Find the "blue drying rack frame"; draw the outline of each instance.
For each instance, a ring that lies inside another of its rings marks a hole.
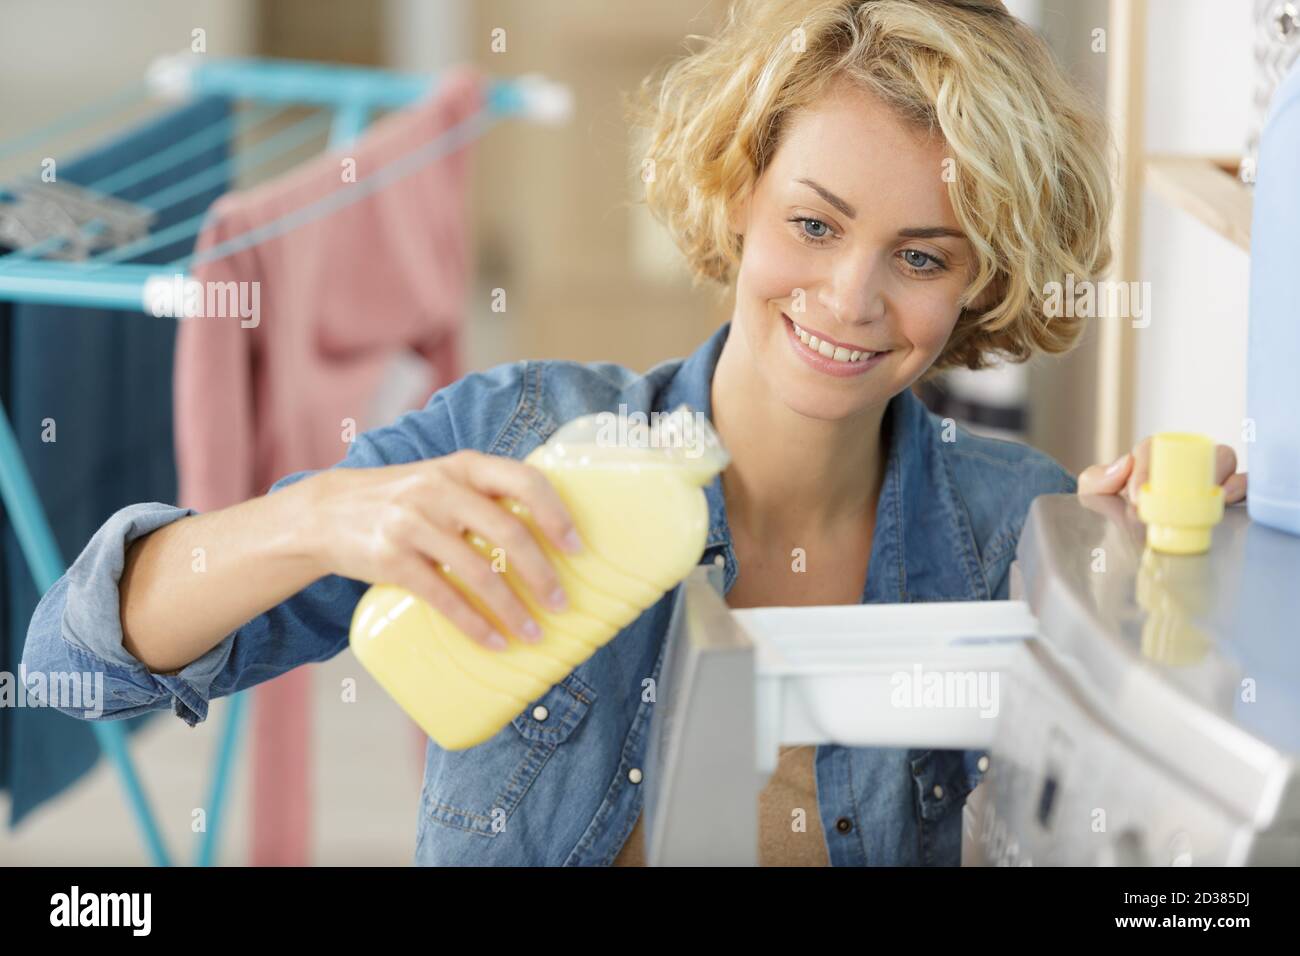
[[[263,104],[313,106],[333,112],[329,148],[342,146],[359,136],[376,110],[405,108],[434,90],[438,77],[330,64],[262,59],[210,60],[204,57],[183,54],[158,59],[150,69],[145,88],[165,97],[217,96]],[[148,283],[161,277],[168,281],[187,260],[164,267],[123,262],[111,254],[77,263],[34,259],[41,248],[0,257],[0,300],[145,311]],[[0,402],[0,494],[37,587],[43,595],[67,570],[22,456],[4,406]],[[484,109],[489,123],[516,116],[547,124],[567,122],[573,111],[570,90],[530,73],[522,77],[491,80]],[[170,857],[129,752],[124,727],[113,721],[91,722],[100,747],[118,773],[154,865],[170,866]],[[247,711],[247,691],[233,696],[225,721],[211,780],[207,824],[198,852],[197,866],[213,864],[235,752]],[[248,244],[264,241],[332,212],[346,203],[316,203],[285,217],[280,228],[246,237]],[[379,188],[438,157],[441,152],[418,151],[368,177]],[[21,146],[66,130],[95,112],[93,107],[22,138]],[[101,105],[115,107],[144,98],[123,90]],[[358,190],[348,201],[364,198],[368,191]],[[199,222],[185,223],[197,234]]]

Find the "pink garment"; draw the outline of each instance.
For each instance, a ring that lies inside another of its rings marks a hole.
[[[259,283],[258,317],[245,328],[239,316],[190,318],[179,323],[174,372],[175,430],[180,504],[205,513],[263,494],[280,477],[300,470],[327,468],[343,458],[348,449],[345,419],[354,422],[356,433],[387,421],[370,421],[371,402],[391,361],[408,348],[423,356],[433,374],[407,406],[419,408],[433,391],[459,377],[461,331],[472,262],[467,206],[469,150],[463,145],[355,203],[283,235],[196,268],[191,278],[204,283]],[[471,66],[444,71],[435,92],[423,102],[378,121],[357,143],[325,154],[287,174],[244,193],[226,195],[213,206],[195,250],[201,252],[335,192],[355,187],[388,163],[414,151],[484,107],[486,79]],[[253,865],[307,866],[311,835],[311,671],[299,668],[256,688],[252,714]],[[353,182],[343,180],[346,160],[355,161]]]
[[[189,318],[179,324],[174,373],[175,428],[180,504],[205,512],[263,494],[278,479],[297,470],[326,468],[344,458],[348,448],[345,420],[356,422],[355,433],[377,424],[367,415],[383,374],[396,353],[410,347],[430,363],[432,376],[410,405],[417,408],[433,391],[461,375],[459,348],[472,255],[467,210],[469,150],[462,146],[359,201],[283,235],[196,268],[192,278],[204,283],[259,282],[260,315],[255,326],[246,328],[238,316]],[[279,218],[330,193],[353,188],[388,163],[415,150],[484,107],[486,78],[467,64],[445,71],[434,93],[423,102],[379,120],[354,144],[327,152],[287,174],[245,192],[229,194],[213,205],[195,251],[199,252]],[[355,161],[355,183],[343,180],[348,159]]]

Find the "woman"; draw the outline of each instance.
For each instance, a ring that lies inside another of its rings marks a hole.
[[[265,496],[207,515],[152,502],[115,513],[36,609],[24,657],[28,670],[104,670],[111,718],[169,706],[191,725],[206,717],[208,701],[340,652],[365,581],[405,585],[489,648],[536,638],[522,602],[461,537],[469,529],[504,547],[528,586],[553,609],[565,606],[552,569],[521,523],[493,502],[502,495],[523,501],[558,548],[577,549],[562,501],[524,457],[569,418],[601,410],[666,411],[685,401],[712,419],[733,462],[709,488],[710,534],[702,562],[722,558],[730,607],[1006,598],[1008,568],[1030,501],[1043,492],[1117,493],[1144,480],[1145,448],[1074,478],[1047,456],[1026,446],[975,436],[926,412],[909,387],[940,368],[1065,351],[1082,331],[1078,320],[1043,316],[1046,282],[1096,279],[1108,262],[1109,193],[1104,124],[1052,62],[1042,43],[994,1],[832,0],[786,3],[740,1],[717,38],[671,66],[651,88],[648,204],[670,230],[697,276],[736,288],[733,317],[687,359],[662,363],[643,375],[615,365],[526,360],[470,375],[436,393],[423,409],[361,436],[335,469],[286,476]],[[671,593],[484,744],[459,753],[428,744],[416,861],[431,864],[603,864],[638,862],[650,701],[642,688],[660,673]],[[959,861],[961,804],[988,764],[981,754],[822,746],[790,749],[763,795],[762,860],[769,863],[952,864]],[[481,618],[436,571],[448,564],[485,600],[498,622]],[[1221,482],[1236,470],[1230,450],[1221,448]],[[807,572],[791,572],[791,549],[806,554]],[[1244,495],[1244,475],[1228,484],[1228,501]],[[201,547],[207,570],[191,570]]]

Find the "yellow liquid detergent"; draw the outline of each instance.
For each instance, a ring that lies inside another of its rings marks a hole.
[[[542,641],[531,644],[510,636],[505,651],[484,648],[415,594],[396,586],[376,583],[363,596],[351,619],[350,647],[370,673],[435,742],[447,750],[462,750],[487,740],[683,580],[697,564],[706,545],[709,520],[704,488],[730,460],[704,416],[683,405],[646,423],[622,424],[612,413],[583,416],[568,423],[523,460],[543,471],[565,504],[585,547],[576,556],[558,550],[538,527],[525,506],[507,497],[498,502],[524,521],[555,570],[568,599],[568,610],[556,613],[541,605],[503,552],[471,530],[464,537],[490,563],[504,560],[504,579],[541,627]],[[453,572],[438,569],[503,635],[509,630]]]

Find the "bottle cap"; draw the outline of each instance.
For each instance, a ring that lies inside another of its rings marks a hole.
[[[677,469],[692,482],[704,486],[730,463],[730,458],[717,433],[705,415],[684,403],[668,412],[629,412],[621,408],[619,412],[606,411],[584,415],[567,422],[549,438],[544,447],[545,461],[552,467],[601,465],[635,468],[668,466]]]
[[[1223,490],[1215,480],[1215,443],[1205,436],[1185,433],[1160,433],[1152,439],[1150,480],[1141,486],[1138,507],[1139,518],[1147,525],[1147,545],[1159,552],[1174,554],[1198,554],[1209,551],[1212,527],[1223,518]]]

